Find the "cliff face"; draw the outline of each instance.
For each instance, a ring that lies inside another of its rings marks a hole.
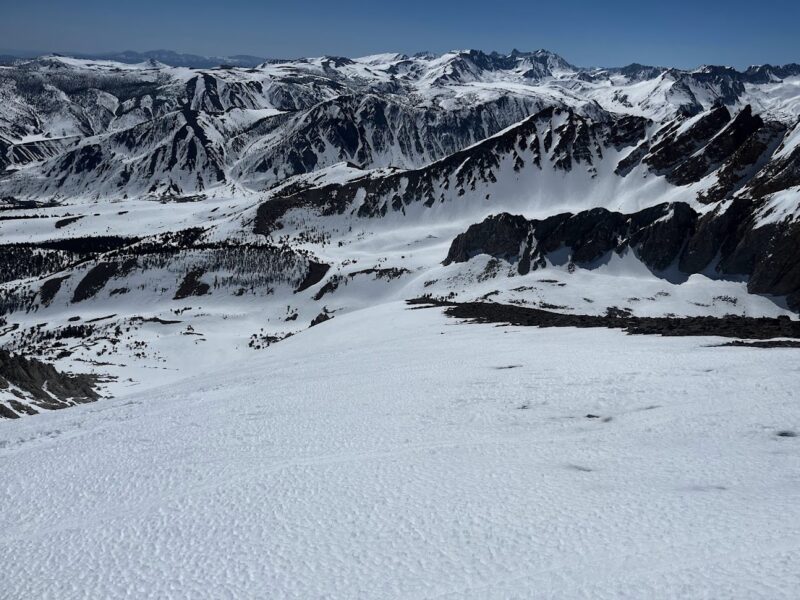
[[[88,375],[76,375],[59,372],[52,366],[34,358],[29,358],[0,349],[0,418],[17,418],[23,414],[36,414],[40,409],[51,410],[94,401],[100,397],[96,390],[96,378]]]
[[[664,204],[630,214],[595,209],[574,214],[566,213],[541,220],[531,220],[505,213],[490,217],[472,226],[454,239],[443,264],[466,262],[475,255],[486,254],[517,264],[519,274],[546,267],[551,253],[567,250],[569,263],[577,266],[590,267],[612,251],[620,254],[629,250],[654,273],[667,277],[711,271],[721,277],[747,277],[750,292],[787,297],[787,304],[796,311],[800,308],[800,224],[793,222],[758,224],[757,205],[743,201],[733,203],[727,210],[700,215],[685,203]]]

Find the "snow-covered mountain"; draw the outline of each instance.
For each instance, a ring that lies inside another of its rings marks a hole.
[[[288,178],[346,161],[364,169],[392,166],[405,169],[423,166],[472,145],[547,107],[568,108],[599,121],[609,114],[635,116],[659,124],[678,124],[722,104],[736,114],[749,105],[758,118],[793,126],[797,118],[799,65],[753,67],[744,72],[708,66],[690,72],[633,65],[619,69],[579,69],[547,51],[502,55],[463,50],[439,56],[380,55],[351,60],[335,57],[264,63],[255,68],[192,69],[168,66],[153,57],[134,64],[50,56],[0,70],[2,164],[5,168],[0,194],[35,200],[47,195],[118,198],[128,195],[213,193],[216,188],[263,192]]]
[[[246,62],[159,54],[72,58],[51,56],[0,65],[0,529],[0,598],[281,597],[317,598],[795,598],[800,587],[800,415],[797,404],[800,291],[800,65],[681,70],[635,64],[620,68],[580,68],[545,50],[505,54],[470,52]]]
[[[744,71],[709,65],[690,71],[633,64],[622,68],[579,68],[547,50],[503,54],[466,50],[437,55],[384,54],[358,58],[326,57],[192,69],[166,56],[116,57],[119,61],[51,56],[0,66],[0,313],[0,342],[6,349],[54,364],[61,371],[99,375],[101,393],[119,394],[128,386],[150,386],[233,361],[335,316],[386,301],[428,296],[464,301],[491,300],[576,314],[697,315],[796,316],[800,300],[800,65],[750,67]],[[33,412],[53,404],[11,382],[19,394],[3,404],[7,413]]]
[[[173,67],[184,67],[202,69],[213,68],[223,66],[231,66],[247,68],[256,67],[265,62],[266,58],[249,55],[212,56],[183,53],[163,49],[140,52],[134,51],[113,52],[104,54],[74,55],[79,58],[90,60],[104,60],[132,64],[136,64],[152,60]]]

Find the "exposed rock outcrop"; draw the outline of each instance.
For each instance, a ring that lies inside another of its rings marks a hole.
[[[39,409],[52,410],[94,401],[100,397],[95,388],[96,378],[89,375],[72,375],[57,371],[53,366],[33,358],[29,358],[0,349],[0,418],[16,418],[24,414],[36,414]]]
[[[174,299],[179,300],[194,296],[202,296],[208,293],[210,289],[210,285],[204,282],[200,279],[203,274],[203,270],[199,269],[194,269],[185,275],[175,294]]]
[[[410,301],[417,305],[437,305],[446,307],[445,313],[453,317],[484,323],[506,323],[518,326],[591,328],[598,327],[621,329],[632,335],[690,336],[714,336],[766,340],[777,338],[800,338],[800,322],[792,320],[786,316],[775,318],[761,318],[730,315],[723,317],[702,316],[694,317],[640,317],[622,314],[610,314],[603,316],[559,313],[535,308],[489,302],[477,302],[455,303],[421,298]]]
[[[531,220],[507,214],[492,216],[474,225],[454,239],[444,263],[465,262],[477,254],[486,254],[518,264],[518,271],[522,274],[547,265],[547,258],[557,250],[567,249],[570,263],[590,267],[611,252],[621,253],[629,248],[653,273],[673,276],[672,268],[685,275],[702,272],[724,276],[742,276],[748,278],[748,290],[753,293],[786,297],[790,308],[800,309],[800,222],[790,220],[774,223],[759,223],[757,203],[739,198],[726,210],[718,210],[701,216],[685,203],[663,204],[631,214],[624,214],[601,209],[594,209],[576,214],[565,213],[541,220]]]

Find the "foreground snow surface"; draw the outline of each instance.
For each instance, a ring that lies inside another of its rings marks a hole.
[[[459,323],[435,309],[411,310],[399,302],[341,316],[274,346],[255,359],[168,387],[0,425],[0,595],[3,599],[170,597],[492,598],[575,597],[797,598],[800,580],[800,439],[776,435],[800,426],[796,391],[800,369],[797,350],[712,347],[719,339],[628,336],[618,331],[500,327]]]

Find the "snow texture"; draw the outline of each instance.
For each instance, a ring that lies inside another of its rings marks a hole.
[[[713,347],[719,339],[627,336],[618,331],[520,328],[460,324],[435,309],[411,310],[396,301],[334,319],[272,348],[270,352],[169,386],[0,426],[3,510],[0,514],[1,595],[5,598],[289,597],[368,598],[794,598],[800,586],[800,447],[786,432],[800,427],[795,399],[798,370],[795,351]]]

